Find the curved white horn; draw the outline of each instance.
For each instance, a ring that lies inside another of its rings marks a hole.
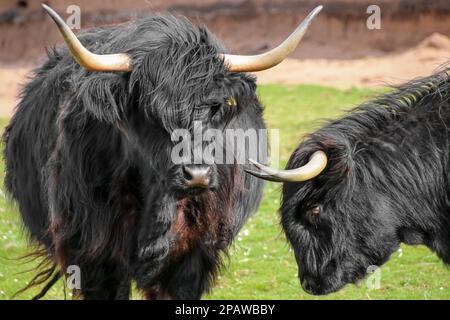
[[[324,170],[327,165],[328,161],[327,156],[323,151],[316,151],[311,156],[308,163],[301,167],[295,169],[287,170],[280,170],[268,167],[250,159],[248,160],[261,170],[261,172],[257,172],[250,170],[246,170],[246,172],[255,176],[262,179],[271,181],[280,182],[297,182],[306,181],[312,179],[316,177]]]
[[[100,55],[92,53],[83,46],[76,36],[63,20],[53,9],[43,3],[42,6],[54,21],[62,34],[67,45],[74,58],[78,63],[80,65],[88,70],[93,71],[126,72],[132,70],[132,62],[130,56],[124,53],[114,54],[108,54]]]
[[[221,54],[230,71],[239,72],[252,72],[265,70],[271,68],[280,63],[291,53],[293,52],[300,42],[309,26],[318,13],[322,10],[323,6],[318,6],[313,10],[288,38],[277,47],[269,51],[262,54],[251,56]]]

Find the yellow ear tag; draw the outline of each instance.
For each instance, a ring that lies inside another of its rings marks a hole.
[[[237,106],[237,102],[234,97],[229,97],[226,101],[227,105],[230,107],[235,107]]]

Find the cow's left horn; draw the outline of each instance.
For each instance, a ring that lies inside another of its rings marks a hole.
[[[132,71],[132,61],[129,55],[123,53],[98,55],[91,52],[84,47],[69,27],[57,13],[53,9],[43,3],[42,6],[54,21],[62,34],[67,45],[75,60],[83,67],[91,71],[122,72]]]
[[[249,159],[249,161],[262,171],[262,173],[250,170],[246,170],[246,172],[259,178],[266,180],[278,182],[299,182],[309,180],[319,175],[325,168],[328,162],[326,154],[322,151],[315,151],[310,158],[308,163],[301,167],[295,169],[287,170],[280,170],[271,168],[263,165],[255,161]]]
[[[269,51],[262,54],[251,56],[234,55],[224,54],[222,56],[230,71],[239,72],[253,72],[265,70],[274,67],[283,61],[288,55],[294,51],[302,39],[311,22],[322,9],[324,6],[318,6],[313,10],[288,38],[277,47]]]

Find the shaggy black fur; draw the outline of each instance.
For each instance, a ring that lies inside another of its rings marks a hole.
[[[450,68],[429,77],[416,80],[399,87],[396,91],[359,106],[351,113],[343,118],[329,123],[309,136],[296,150],[291,157],[286,168],[295,168],[305,164],[314,151],[323,150],[328,154],[329,164],[323,173],[313,180],[301,183],[285,183],[283,189],[282,224],[288,238],[294,249],[299,269],[299,277],[304,289],[311,294],[326,294],[338,290],[348,283],[355,283],[366,275],[367,268],[372,265],[380,266],[385,263],[402,242],[409,244],[424,244],[433,250],[446,264],[450,263],[450,187],[449,183],[450,165],[449,159],[450,97]]]
[[[68,265],[79,265],[82,272],[82,287],[79,296],[88,299],[124,299],[129,297],[130,283],[133,279],[149,298],[198,299],[210,286],[221,260],[220,253],[226,249],[250,214],[259,204],[262,192],[262,183],[244,173],[241,165],[214,165],[217,188],[193,195],[173,188],[178,185],[180,167],[172,164],[170,153],[173,145],[170,136],[175,128],[192,129],[193,121],[201,121],[205,128],[264,128],[262,109],[255,93],[255,79],[249,75],[229,72],[217,54],[225,51],[205,28],[193,26],[184,18],[156,15],[127,25],[86,31],[79,37],[83,44],[94,53],[128,53],[132,57],[134,69],[129,73],[111,73],[89,72],[79,66],[64,47],[49,53],[48,59],[23,90],[19,106],[4,134],[6,169],[6,187],[18,204],[24,224],[35,244],[44,248],[44,253],[52,265],[31,283],[42,283],[51,278],[53,271],[64,274]],[[233,96],[239,104],[231,109],[224,101]]]

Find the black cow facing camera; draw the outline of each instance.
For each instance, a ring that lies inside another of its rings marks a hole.
[[[221,262],[221,253],[225,251],[250,215],[258,207],[262,194],[263,182],[244,173],[245,162],[218,163],[201,158],[197,161],[174,161],[172,152],[176,145],[173,136],[178,130],[195,136],[196,123],[206,130],[263,130],[262,108],[256,94],[255,77],[245,73],[268,69],[281,62],[297,45],[321,7],[316,8],[285,42],[271,51],[255,56],[229,55],[206,28],[195,26],[185,19],[167,15],[152,15],[137,21],[113,27],[86,30],[78,39],[58,14],[44,4],[46,11],[58,26],[69,48],[54,49],[23,90],[17,110],[4,134],[7,190],[17,202],[25,228],[49,263],[49,268],[39,272],[29,285],[48,283],[36,298],[41,297],[74,264],[81,270],[81,287],[74,293],[84,299],[128,299],[132,280],[147,298],[198,299],[211,287]],[[190,144],[185,156],[196,155],[204,148],[204,142]],[[244,146],[237,145],[237,153],[245,153]]]
[[[283,182],[281,214],[283,228],[294,250],[299,269],[299,276],[303,289],[311,294],[322,295],[337,291],[349,283],[356,283],[364,277],[371,266],[382,266],[402,243],[414,245],[423,244],[429,247],[446,263],[450,262],[450,67],[429,77],[412,81],[392,92],[360,106],[343,118],[329,123],[309,136],[298,147],[292,155],[285,170],[276,170],[254,162],[261,171],[248,171],[254,175],[267,180]]]

